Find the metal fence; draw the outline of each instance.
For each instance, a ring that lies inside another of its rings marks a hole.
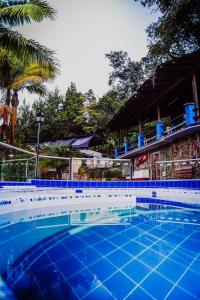
[[[131,179],[132,175],[132,165],[131,160],[125,159],[98,158],[80,157],[64,157],[45,155],[39,155],[39,160],[36,153],[25,149],[20,148],[0,142],[0,176],[2,181],[23,181],[32,178],[36,178],[37,174],[39,178],[46,179],[75,180],[110,180]],[[36,163],[38,158],[39,164]],[[37,165],[38,167],[38,173],[37,170]]]
[[[159,164],[160,172],[160,179],[176,179],[183,178],[187,179],[191,178],[195,179],[196,178],[200,178],[200,158],[196,158],[192,159],[187,159],[173,160],[159,161],[155,162],[158,166]]]

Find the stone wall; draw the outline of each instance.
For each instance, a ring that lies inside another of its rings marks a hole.
[[[134,161],[134,170],[149,169],[150,179],[158,179],[163,177],[166,178],[176,178],[176,169],[181,167],[184,168],[183,164],[165,164],[160,168],[158,164],[154,163],[157,161],[166,161],[186,159],[191,159],[200,158],[200,133],[198,134],[192,135],[178,140],[172,143],[153,150],[146,153],[148,159],[142,163],[137,165],[138,160],[142,155],[137,156]],[[194,162],[193,169],[193,178],[200,178],[200,164]],[[184,165],[192,166],[188,163],[186,164],[184,161]]]

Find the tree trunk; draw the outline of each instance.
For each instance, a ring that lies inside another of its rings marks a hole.
[[[6,94],[6,105],[10,106],[11,98],[11,90],[12,89],[8,88]]]
[[[62,179],[62,168],[57,168],[57,173],[59,181],[60,180]]]

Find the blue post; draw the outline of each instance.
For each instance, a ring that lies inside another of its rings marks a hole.
[[[197,124],[197,111],[195,103],[189,103],[185,104],[185,120],[186,126],[189,126]]]
[[[143,145],[144,147],[144,137],[143,133],[139,133],[138,138],[138,148],[142,147]]]
[[[156,123],[156,132],[157,140],[161,139],[164,135],[165,128],[164,123],[165,122],[159,121]]]
[[[129,141],[125,141],[124,144],[125,150],[125,154],[127,154],[130,150],[130,145]]]
[[[115,158],[118,158],[119,156],[119,147],[116,147],[115,150]]]

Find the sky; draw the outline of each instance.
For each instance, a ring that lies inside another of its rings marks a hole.
[[[57,11],[57,16],[55,21],[46,20],[39,24],[33,23],[19,28],[19,31],[29,38],[33,38],[42,44],[56,51],[56,56],[60,62],[60,67],[61,71],[54,82],[49,85],[50,90],[57,86],[64,94],[71,82],[75,82],[77,86],[78,90],[85,93],[88,89],[92,88],[95,94],[100,97],[108,91],[109,87],[107,83],[110,70],[108,58],[107,60],[104,55],[112,50],[120,50],[127,51],[129,55],[133,60],[138,60],[147,54],[147,36],[145,29],[150,23],[156,19],[156,15],[152,15],[150,10],[143,8],[141,4],[132,0],[47,0]],[[27,96],[31,99],[38,98],[35,96]]]

